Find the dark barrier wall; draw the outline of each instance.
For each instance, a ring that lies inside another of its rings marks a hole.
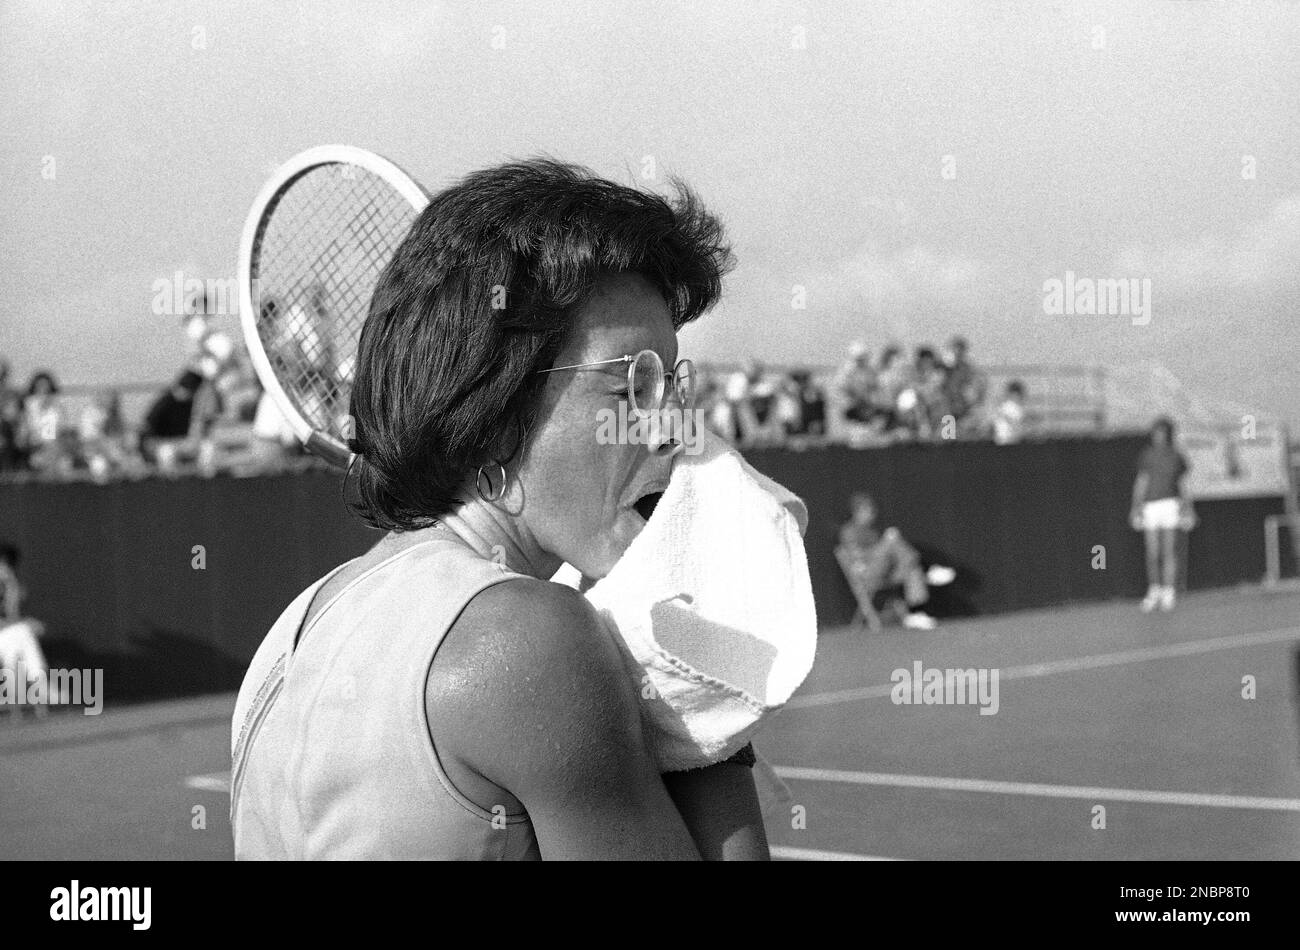
[[[296,594],[336,564],[360,553],[380,537],[349,515],[340,503],[338,478],[324,472],[248,479],[150,480],[112,484],[0,484],[0,536],[20,545],[31,613],[49,625],[48,653],[55,666],[105,667],[108,697],[121,699],[234,688],[263,634]],[[959,581],[935,597],[934,610],[942,614],[988,613],[1071,602],[1140,596],[1145,584],[1141,538],[1126,523],[1139,438],[1120,437],[1041,442],[1004,447],[978,443],[945,443],[858,450],[837,446],[805,451],[769,450],[746,453],[753,464],[807,499],[811,515],[806,544],[821,623],[842,624],[852,616],[853,601],[831,552],[852,491],[866,488],[877,498],[882,526],[897,525],[929,559],[956,567]],[[1264,574],[1262,520],[1283,509],[1280,498],[1198,503],[1201,526],[1191,535],[1188,586],[1194,589],[1258,581]],[[1105,548],[1105,569],[1092,567],[1098,545]],[[204,569],[195,569],[195,546],[203,548]]]
[[[24,553],[20,573],[29,590],[28,612],[47,623],[49,660],[55,666],[105,668],[105,691],[110,698],[143,698],[236,688],[261,638],[296,594],[335,565],[364,551],[381,536],[352,517],[341,504],[338,478],[323,472],[259,478],[159,479],[108,484],[0,484],[0,537],[15,541]],[[196,569],[195,546],[202,546],[203,569]]]
[[[849,496],[858,489],[870,492],[878,502],[880,527],[897,526],[929,562],[945,563],[959,571],[953,586],[934,593],[936,614],[986,613],[1142,595],[1146,587],[1143,539],[1127,525],[1136,460],[1145,440],[1141,435],[1104,438],[1061,439],[1004,446],[989,443],[943,442],[858,450],[838,445],[802,452],[771,450],[746,452],[751,464],[805,498],[811,515],[805,540],[821,623],[847,623],[854,611],[852,595],[832,554],[839,528],[849,516]],[[1258,498],[1197,502],[1200,525],[1189,537],[1187,588],[1200,589],[1262,580],[1264,574],[1263,519],[1283,510],[1282,498]],[[1105,569],[1093,568],[1097,545],[1104,549]],[[1284,549],[1284,570],[1292,570]]]

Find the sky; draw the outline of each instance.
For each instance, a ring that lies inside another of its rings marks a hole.
[[[185,347],[178,321],[152,311],[156,282],[174,275],[233,278],[240,230],[258,188],[277,165],[310,145],[345,142],[385,154],[435,192],[476,167],[539,153],[581,163],[612,179],[658,190],[680,174],[725,222],[739,261],[719,308],[682,333],[682,353],[701,359],[834,364],[850,342],[916,344],[966,334],[979,361],[1001,364],[1100,364],[1118,373],[1156,360],[1201,395],[1300,426],[1300,3],[1286,2],[779,2],[289,2],[250,0],[164,4],[0,0],[0,349],[20,379],[45,366],[73,384],[156,382],[173,376]],[[1044,282],[1077,278],[1150,280],[1150,321],[1123,314],[1046,313]]]

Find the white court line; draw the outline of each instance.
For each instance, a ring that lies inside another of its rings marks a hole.
[[[861,855],[843,852],[779,846],[770,847],[771,858],[779,860],[815,861],[894,861],[900,859],[868,855]]]
[[[887,861],[898,860],[892,858],[822,850],[777,846],[770,849],[773,858],[783,860],[812,861]],[[230,772],[223,772],[188,777],[184,783],[186,787],[208,791],[229,793]]]
[[[1300,812],[1300,799],[1272,798],[1264,797],[1063,785],[849,771],[777,766],[775,772],[783,778],[799,780],[1027,796],[1075,799],[1242,809],[1251,810]]]
[[[1156,647],[1058,660],[1000,669],[999,680],[1034,677],[1143,662],[1171,657],[1194,655],[1259,644],[1300,639],[1300,626],[1179,643]],[[891,684],[813,694],[791,699],[784,708],[789,709],[814,707],[890,696],[896,685]]]
[[[230,772],[223,772],[192,776],[186,779],[184,783],[186,787],[199,790],[225,793],[229,795],[230,777]]]

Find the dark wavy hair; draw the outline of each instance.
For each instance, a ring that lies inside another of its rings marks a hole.
[[[36,395],[36,391],[39,383],[44,382],[49,385],[51,394],[57,394],[60,388],[54,376],[50,371],[44,370],[38,370],[30,378],[26,393],[28,397]]]
[[[1173,445],[1176,429],[1176,425],[1174,421],[1171,417],[1162,415],[1156,418],[1150,428],[1149,433],[1153,438],[1156,430],[1163,430],[1168,444]]]
[[[352,509],[373,527],[405,531],[425,526],[455,507],[457,489],[480,464],[511,460],[522,449],[547,377],[535,373],[553,364],[577,310],[589,299],[601,275],[628,272],[641,275],[661,292],[677,329],[708,311],[720,297],[722,280],[734,261],[721,224],[682,181],[674,179],[672,200],[602,179],[585,168],[549,159],[530,159],[475,172],[431,199],[379,279],[360,339],[350,409],[355,427],[350,446],[358,454]]]

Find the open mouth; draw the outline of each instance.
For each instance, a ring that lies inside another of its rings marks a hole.
[[[648,521],[663,493],[662,491],[656,491],[643,496],[634,503],[633,507],[644,520]]]

